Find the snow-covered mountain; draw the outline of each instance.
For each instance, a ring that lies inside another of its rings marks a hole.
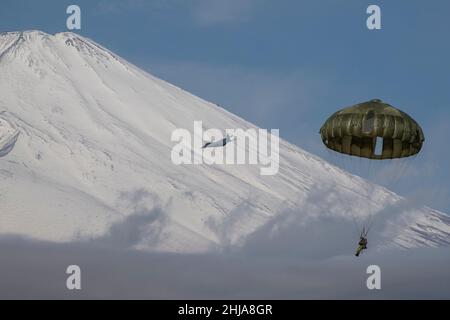
[[[317,218],[324,216],[340,217],[350,223],[353,215],[367,216],[367,202],[371,203],[374,211],[397,204],[401,198],[385,189],[368,183],[285,141],[280,141],[279,173],[273,176],[261,176],[258,165],[174,165],[171,161],[171,133],[176,127],[192,130],[194,121],[203,121],[204,128],[256,128],[255,126],[217,106],[150,75],[90,40],[72,33],[47,34],[37,31],[1,33],[0,39],[0,233],[22,235],[33,238],[54,241],[102,238],[119,227],[126,228],[130,221],[140,224],[138,234],[130,234],[126,237],[137,237],[133,243],[136,248],[188,252],[199,252],[242,243],[248,235],[285,212],[293,212],[300,217]],[[449,243],[450,221],[448,215],[423,207],[399,215],[384,227],[380,235],[386,243],[404,247],[433,246]],[[329,204],[325,212],[321,206],[325,203]]]

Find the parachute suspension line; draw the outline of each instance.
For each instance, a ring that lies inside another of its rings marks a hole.
[[[332,160],[333,165],[343,170],[348,172],[346,162],[347,158],[346,160],[343,155],[335,151],[328,148],[326,148],[329,156],[329,159]],[[350,213],[351,218],[355,235],[359,234],[361,229],[356,218],[356,217],[350,208],[345,209]]]
[[[349,171],[347,161],[350,161],[346,158],[350,156],[348,156],[326,148],[328,152],[328,153],[332,159],[332,163],[343,171],[353,173]],[[346,210],[351,213],[350,214],[353,226],[355,236],[359,236],[361,231],[361,227],[359,222],[357,218],[351,209],[353,208],[347,208]]]
[[[373,210],[370,214],[367,224],[367,227],[365,227],[366,231],[366,235],[368,235],[375,221],[375,217],[374,212]]]
[[[364,217],[363,229],[364,231],[369,222],[371,218],[371,210],[372,192],[370,191],[371,187],[372,187],[370,183],[369,183],[367,191],[366,200],[366,217]]]
[[[388,178],[388,184],[384,186],[397,193],[397,188],[402,178],[411,166],[413,161],[414,163],[417,158],[417,154],[407,158],[394,159],[385,167],[381,166],[385,163],[376,162],[380,164],[380,169],[376,171],[381,171],[386,170],[383,175],[375,180],[378,180],[384,177]],[[373,197],[375,189],[374,185],[370,185],[367,196],[368,200],[367,208],[368,212],[367,218],[364,224],[363,230],[365,227],[366,235],[370,232],[376,221],[374,202]],[[379,180],[375,182],[380,183]]]
[[[395,182],[399,180],[400,174],[403,169],[404,164],[402,160],[403,159],[393,159],[392,161],[391,168],[388,168],[387,176],[389,177],[388,184],[386,187],[390,189],[394,189],[395,187]]]
[[[370,170],[369,165],[368,160],[364,158],[363,160],[362,158],[363,164],[363,168],[364,166],[363,170],[364,172],[362,177],[366,180],[370,180]]]
[[[348,171],[348,166],[346,160],[347,160],[345,155],[340,153],[338,155],[340,159],[341,163],[341,167],[343,167],[344,171]]]
[[[364,158],[360,157],[358,157],[359,166],[358,171],[359,169],[358,176],[359,176],[363,178],[364,178]]]
[[[359,235],[360,233],[361,228],[354,213],[352,211],[350,207],[349,210],[351,214],[352,222],[353,222],[355,235]]]
[[[373,224],[374,226],[375,221],[375,217],[373,215],[371,219],[371,220],[367,227],[366,235],[368,235],[368,234],[372,228]]]
[[[408,172],[408,170],[412,168],[416,163],[416,161],[418,154],[413,155],[413,156],[406,158],[405,168],[404,168],[402,173],[397,180],[396,183],[395,187],[399,187],[398,186],[402,180],[402,178],[406,176]]]
[[[369,180],[373,181],[374,172],[372,168],[373,166],[373,161],[368,160],[370,161],[368,161],[369,171],[369,176],[370,174]]]
[[[336,166],[340,169],[342,169],[342,167],[340,159],[340,155],[335,151],[330,151],[332,152],[335,163]]]
[[[366,238],[367,238],[368,234],[368,228],[367,230],[364,226],[363,229],[361,231],[360,236]]]
[[[390,189],[395,192],[401,178],[402,176],[403,178],[404,174],[408,167],[408,159],[398,159],[398,167],[394,175],[394,179],[391,184]]]
[[[354,169],[354,165],[352,164],[356,161],[352,156],[340,153],[333,150],[329,150],[333,156],[334,162],[336,166],[337,166],[346,173],[355,174]],[[361,234],[361,230],[363,222],[360,217],[356,216],[351,207],[345,208],[350,214],[353,226],[355,236],[359,236]],[[360,173],[356,173],[356,175],[361,175]],[[351,180],[354,178],[350,176]]]
[[[327,148],[328,152],[330,156],[331,163],[336,167],[340,169],[342,169],[342,166],[340,162],[340,156],[336,151],[332,150],[331,150]]]
[[[395,162],[393,169],[395,172],[390,175],[392,177],[390,182],[388,188],[397,193],[396,189],[399,185],[402,178],[411,166],[411,162],[415,159],[415,156],[414,156],[406,158],[396,159]]]
[[[367,201],[367,215],[365,219],[364,218],[364,223],[363,228],[365,231],[366,236],[367,236],[371,228],[374,221],[374,203],[373,198],[375,186],[371,183],[369,183],[367,191],[367,197],[366,195]]]
[[[359,176],[368,182],[367,187],[366,195],[361,194],[361,201],[365,201],[358,207],[365,210],[356,215],[350,207],[349,209],[353,225],[355,229],[355,236],[360,236],[363,234],[367,235],[373,222],[373,216],[372,199],[373,193],[372,191],[374,188],[371,181],[373,179],[372,160],[367,160],[360,157],[355,157],[344,154],[338,154],[337,156],[339,160],[341,168],[350,173]]]
[[[355,236],[358,236],[360,234],[361,230],[361,226],[358,222],[358,219],[354,212],[353,213],[352,208],[347,208],[348,212],[350,212],[351,217],[353,225],[354,232]]]
[[[330,155],[331,161],[331,162],[336,168],[341,169],[342,169],[341,162],[340,164],[340,159],[338,153],[333,150],[327,149]]]

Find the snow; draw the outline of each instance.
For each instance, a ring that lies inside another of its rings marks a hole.
[[[2,114],[0,114],[0,157],[6,156],[14,147],[18,137],[19,133],[18,131],[14,129],[12,125],[5,119],[2,118]]]
[[[372,203],[374,212],[399,203],[400,197],[381,187],[370,184],[285,141],[280,139],[279,173],[273,176],[261,176],[258,165],[173,165],[170,156],[174,143],[170,139],[172,131],[177,128],[192,130],[194,121],[202,121],[205,128],[231,129],[257,127],[217,106],[144,72],[91,40],[72,33],[47,34],[37,31],[0,33],[0,182],[0,233],[61,242],[102,237],[115,224],[132,215],[149,214],[155,210],[163,212],[155,221],[141,227],[146,230],[136,246],[141,249],[181,252],[203,252],[231,245],[240,246],[248,235],[287,210],[297,210],[299,215],[330,215],[351,221],[352,215],[367,216],[367,198]],[[387,225],[382,234],[386,246],[412,247],[445,245],[449,243],[450,221],[447,215],[427,208],[416,208]],[[325,213],[311,194],[319,190],[324,194],[322,202],[331,204]]]

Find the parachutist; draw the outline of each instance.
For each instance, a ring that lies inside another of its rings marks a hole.
[[[355,256],[357,256],[358,257],[363,250],[367,249],[367,244],[368,242],[366,237],[362,235],[360,237],[360,241],[359,241],[357,250],[355,254]]]

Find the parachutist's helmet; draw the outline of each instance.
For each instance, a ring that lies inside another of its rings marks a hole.
[[[422,129],[418,123],[407,114],[388,104],[378,99],[374,99],[369,101],[345,108],[337,112],[330,116],[320,129],[321,138],[326,147],[337,152],[354,156],[372,159],[388,159],[408,157],[416,154],[420,152],[424,139],[424,135]],[[377,143],[382,143],[382,151],[376,154],[375,152]]]

